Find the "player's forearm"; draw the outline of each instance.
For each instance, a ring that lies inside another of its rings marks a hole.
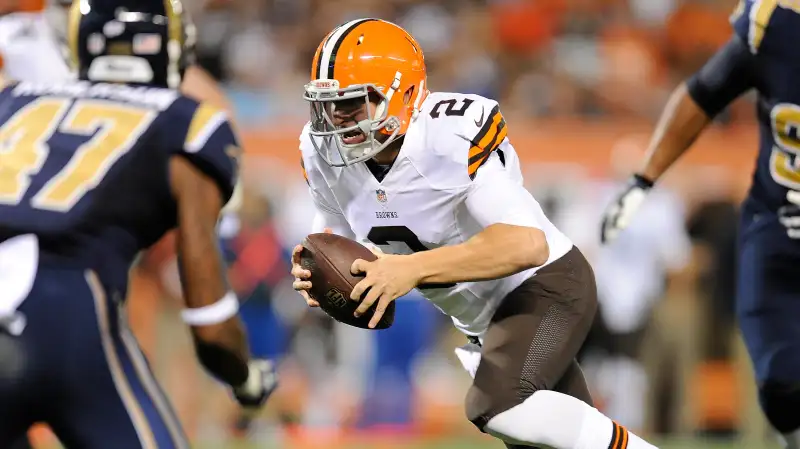
[[[640,174],[651,181],[656,181],[674,164],[681,155],[685,153],[710,121],[705,113],[690,96],[685,83],[682,83],[673,93],[658,122],[650,143],[646,157]]]
[[[533,267],[543,265],[549,257],[549,249],[544,233],[536,228],[498,224],[488,227],[462,244],[441,247],[433,250],[416,253],[410,257],[416,257],[421,276],[420,283],[448,283],[499,279]]]
[[[185,226],[179,231],[178,242],[185,301],[189,311],[212,310],[226,300],[226,290],[222,270],[222,262],[217,248],[214,244],[213,229],[202,229],[202,223],[197,223],[193,226]],[[250,356],[243,325],[236,314],[220,322],[191,326],[198,358],[201,363],[212,375],[233,386],[243,384],[247,377],[247,362]],[[192,235],[193,232],[205,232],[213,236],[207,239]],[[197,242],[191,245],[181,244],[187,241]],[[222,313],[230,313],[217,308]]]
[[[235,316],[227,321],[216,325],[196,327],[192,328],[196,351],[199,361],[209,373],[226,383],[235,387],[241,385],[247,380],[248,370],[247,364],[249,357],[245,331],[239,318]]]

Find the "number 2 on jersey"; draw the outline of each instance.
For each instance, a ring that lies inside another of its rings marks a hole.
[[[465,98],[460,100],[463,104],[457,110],[455,106],[458,100],[454,99],[444,100],[440,101],[434,105],[430,112],[430,116],[435,119],[439,117],[441,114],[440,110],[442,106],[446,105],[444,112],[445,116],[464,116],[470,105],[475,101]]]
[[[0,127],[0,205],[15,205],[21,202],[31,184],[31,180],[42,168],[50,154],[49,140],[56,131],[67,134],[92,137],[76,149],[63,169],[46,182],[31,200],[32,206],[38,209],[64,212],[70,210],[85,194],[98,185],[108,171],[119,158],[126,153],[157,116],[157,111],[102,101],[78,100],[58,98],[40,98],[20,109]]]
[[[419,239],[418,237],[412,230],[405,226],[378,226],[370,229],[366,238],[373,243],[380,246],[389,246],[393,242],[405,244],[413,253],[430,250]],[[452,287],[456,284],[423,284],[416,287],[420,289],[433,288],[447,288]]]

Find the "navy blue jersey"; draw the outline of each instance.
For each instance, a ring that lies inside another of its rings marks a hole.
[[[750,196],[765,211],[775,212],[782,206],[787,204],[786,193],[788,189],[800,190],[800,132],[800,38],[800,0],[742,0],[732,18],[732,23],[736,34],[747,47],[751,55],[751,68],[738,71],[743,76],[749,76],[751,86],[758,91],[757,116],[760,130],[759,153]]]
[[[15,235],[33,233],[39,237],[42,261],[95,270],[106,287],[125,291],[128,271],[136,254],[151,245],[177,224],[177,206],[170,189],[168,162],[172,156],[183,156],[216,181],[225,202],[231,197],[237,174],[239,145],[224,111],[182,96],[174,90],[79,81],[61,84],[36,84],[24,82],[10,85],[0,92],[0,242]]]

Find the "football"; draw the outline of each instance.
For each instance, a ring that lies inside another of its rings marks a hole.
[[[310,296],[320,304],[320,308],[330,316],[340,322],[360,328],[369,329],[368,325],[374,313],[375,305],[358,318],[353,315],[360,302],[349,299],[352,289],[364,277],[351,275],[350,268],[355,259],[370,261],[376,260],[377,256],[364,246],[353,240],[333,234],[323,233],[309,234],[302,244],[304,249],[301,253],[301,266],[311,272],[311,285]],[[392,302],[374,329],[385,329],[393,324],[396,305]]]

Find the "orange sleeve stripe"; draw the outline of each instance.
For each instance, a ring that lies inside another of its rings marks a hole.
[[[627,449],[628,445],[629,434],[627,430],[624,426],[620,426],[623,432],[623,438],[620,447],[620,449]]]
[[[626,428],[613,421],[612,422],[613,428],[612,432],[611,441],[607,449],[627,449],[629,437],[628,432]]]
[[[471,159],[479,155],[497,132],[497,126],[503,119],[502,115],[499,111],[499,107],[496,107],[490,112],[489,119],[479,131],[477,135],[472,140],[472,147],[470,148],[469,157]]]
[[[473,146],[470,148],[468,164],[468,172],[470,179],[474,179],[478,170],[489,158],[492,152],[497,149],[507,136],[508,130],[504,119],[498,110],[492,117],[491,128],[482,137],[477,143],[473,142]]]
[[[612,433],[611,440],[608,446],[608,449],[616,449],[619,439],[619,427],[617,423],[613,421],[612,422]]]

